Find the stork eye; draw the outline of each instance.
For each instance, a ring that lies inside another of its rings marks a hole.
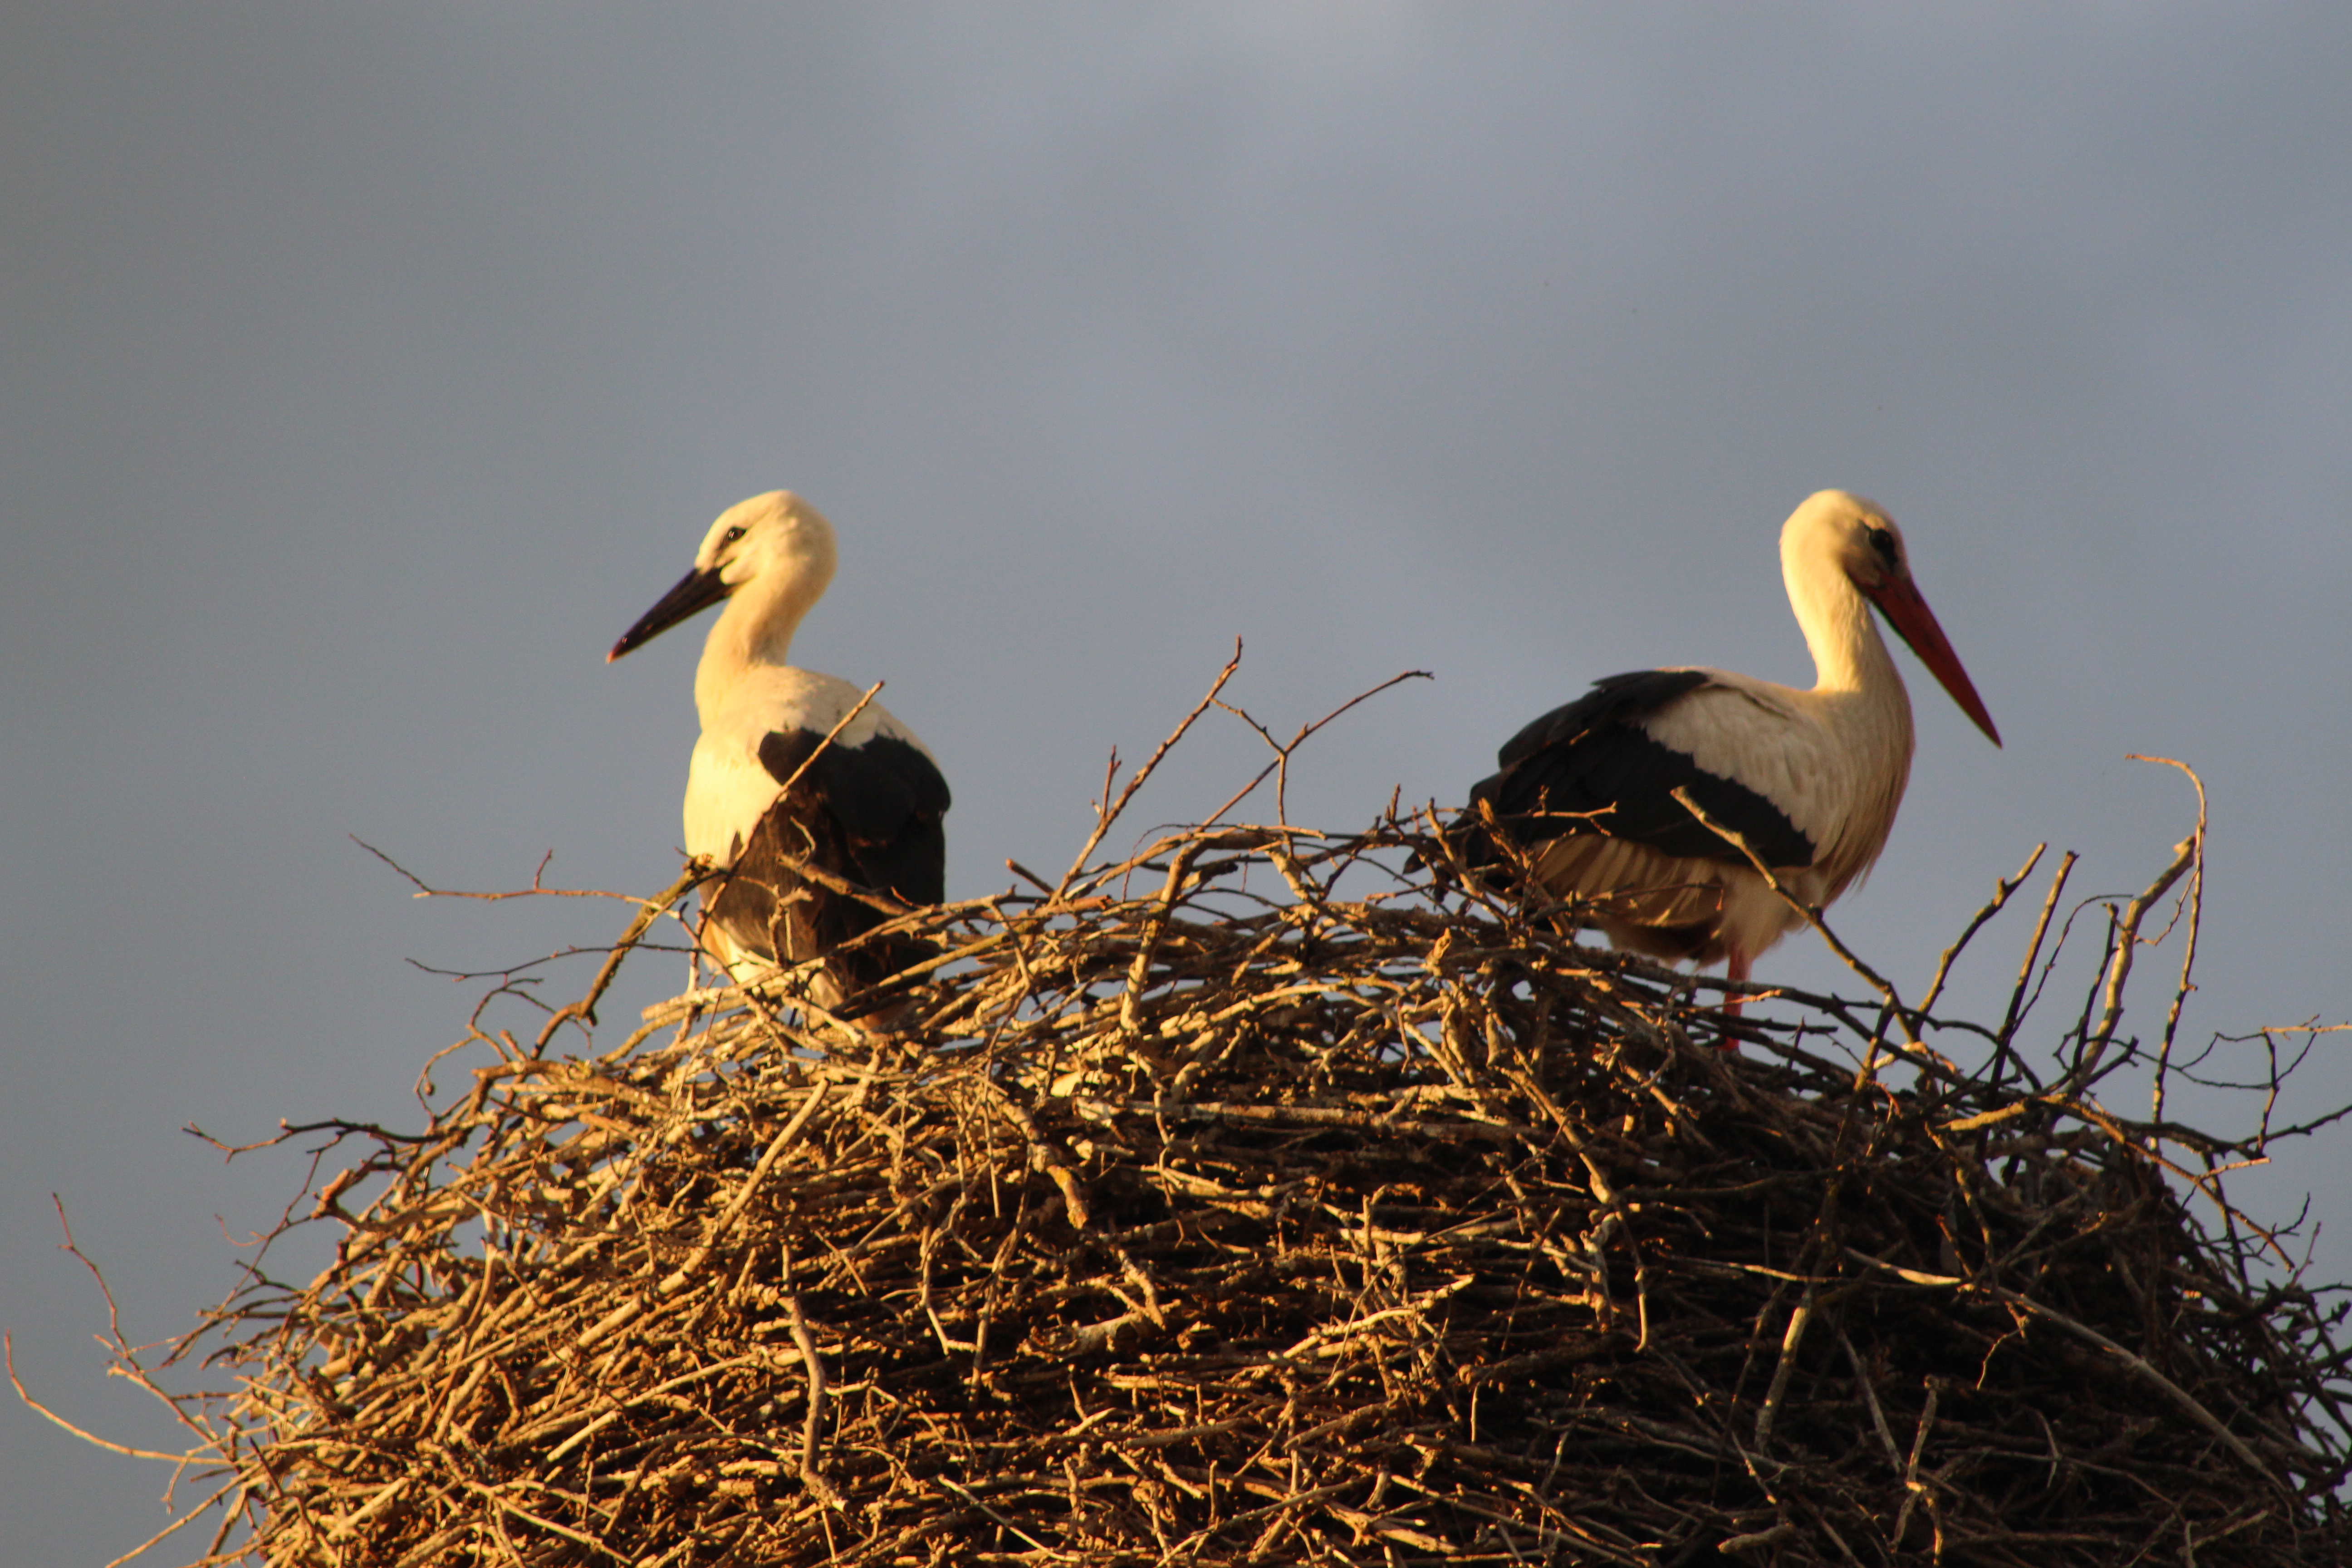
[[[1866,527],[1864,532],[1869,544],[1885,565],[1891,569],[1899,565],[1899,547],[1892,531],[1885,528]]]
[[[741,526],[731,526],[721,537],[719,543],[721,548],[733,544],[744,537],[747,531]]]

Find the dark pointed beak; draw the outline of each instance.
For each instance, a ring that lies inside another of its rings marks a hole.
[[[1992,720],[1924,598],[1906,573],[1888,579],[1874,591],[1864,591],[1960,708],[1997,747],[2002,743]]]
[[[732,590],[716,568],[690,570],[619,638],[608,654],[608,662],[618,659],[673,626],[727,597]]]

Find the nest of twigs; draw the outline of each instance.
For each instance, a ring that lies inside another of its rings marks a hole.
[[[309,1222],[346,1226],[332,1266],[301,1287],[254,1278],[189,1344],[237,1374],[235,1394],[172,1396],[211,1450],[224,1516],[212,1552],[278,1563],[1675,1563],[2320,1564],[2352,1556],[2335,1311],[2224,1199],[2217,1173],[2256,1147],[2100,1110],[2090,1086],[2159,1045],[2117,1027],[2137,926],[2181,868],[2126,910],[2117,900],[2082,1019],[2030,1052],[2026,981],[2050,931],[2055,883],[2008,1020],[1975,1033],[1892,1005],[1816,998],[1734,1025],[1685,978],[1565,940],[1544,910],[1449,879],[1444,842],[1393,819],[1365,836],[1200,827],[1050,888],[920,912],[898,926],[937,941],[938,961],[851,1005],[892,1027],[858,1026],[796,997],[794,978],[678,997],[619,1044],[580,1054],[585,1009],[565,1009],[535,1043],[478,1030],[472,1083],[416,1132],[331,1123]]]

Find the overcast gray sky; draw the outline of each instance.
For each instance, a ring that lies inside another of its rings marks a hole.
[[[609,668],[603,650],[682,570],[710,517],[757,490],[800,489],[840,528],[842,572],[795,647],[802,663],[887,689],[952,778],[950,893],[992,891],[1007,856],[1058,868],[1080,842],[1108,748],[1142,755],[1245,638],[1240,700],[1289,726],[1407,667],[1436,672],[1336,725],[1301,761],[1293,817],[1353,827],[1391,795],[1454,803],[1513,729],[1608,671],[1688,662],[1810,680],[1775,567],[1779,522],[1813,488],[1872,494],[1906,525],[1920,580],[2009,742],[1996,752],[1910,663],[1921,748],[1893,847],[1835,923],[1913,988],[1981,897],[2040,840],[2083,852],[2082,891],[2140,887],[2193,820],[2187,786],[2127,751],[2189,761],[2212,791],[2211,891],[2193,1034],[2347,1016],[2352,692],[2352,9],[2316,5],[142,5],[25,0],[0,34],[0,1320],[38,1392],[126,1442],[172,1439],[91,1348],[103,1304],[55,1240],[57,1192],[142,1338],[166,1337],[231,1283],[234,1235],[268,1225],[300,1174],[289,1158],[226,1167],[179,1126],[247,1139],[290,1117],[404,1117],[423,1058],[461,1034],[475,994],[404,962],[485,969],[618,928],[613,910],[417,902],[349,834],[447,886],[562,883],[651,891],[673,876],[698,626]],[[86,1452],[12,1403],[0,1409],[0,1506],[23,1562],[102,1562],[160,1526],[160,1470]],[[1138,805],[1144,823],[1205,812],[1254,764],[1248,734],[1217,723]],[[2317,1193],[2323,1272],[2352,1275],[2343,1136],[2265,1173],[2272,1214]],[[1996,926],[1961,997],[2004,993],[2023,931]],[[1814,942],[1794,938],[1759,975],[1851,985]],[[2343,1044],[2323,1047],[2309,1098],[2352,1095]],[[636,977],[638,1002],[680,980],[667,962]]]

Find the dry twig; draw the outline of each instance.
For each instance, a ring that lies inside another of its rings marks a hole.
[[[735,986],[692,993],[595,1056],[545,1056],[475,1026],[486,1063],[415,1132],[329,1123],[322,1157],[281,1227],[341,1226],[334,1263],[299,1286],[260,1272],[156,1368],[117,1335],[111,1352],[195,1429],[226,1522],[206,1560],[312,1563],[1667,1563],[2123,1564],[2191,1550],[2201,1566],[2340,1563],[2351,1551],[2339,1305],[2275,1264],[2274,1237],[2229,1206],[2217,1175],[2185,1174],[2219,1219],[2200,1222],[2160,1148],[2192,1148],[2215,1172],[2265,1145],[2118,1118],[2079,1096],[2012,1089],[2046,910],[2003,1026],[1972,1031],[1903,1010],[1938,1049],[1863,1079],[1889,1007],[1788,992],[1800,1021],[1746,1020],[1759,1050],[1725,1058],[1685,978],[1562,939],[1550,914],[1474,886],[1429,896],[1447,847],[1428,821],[1391,817],[1359,836],[1225,825],[1181,830],[1108,865],[1089,861],[1140,773],[1060,883],[905,916],[943,955],[892,984],[904,1021],[887,1037],[834,1026],[793,998]],[[2111,944],[2088,987],[2110,1041],[2129,966]],[[203,1358],[231,1375],[231,1392],[166,1394],[162,1377]]]

